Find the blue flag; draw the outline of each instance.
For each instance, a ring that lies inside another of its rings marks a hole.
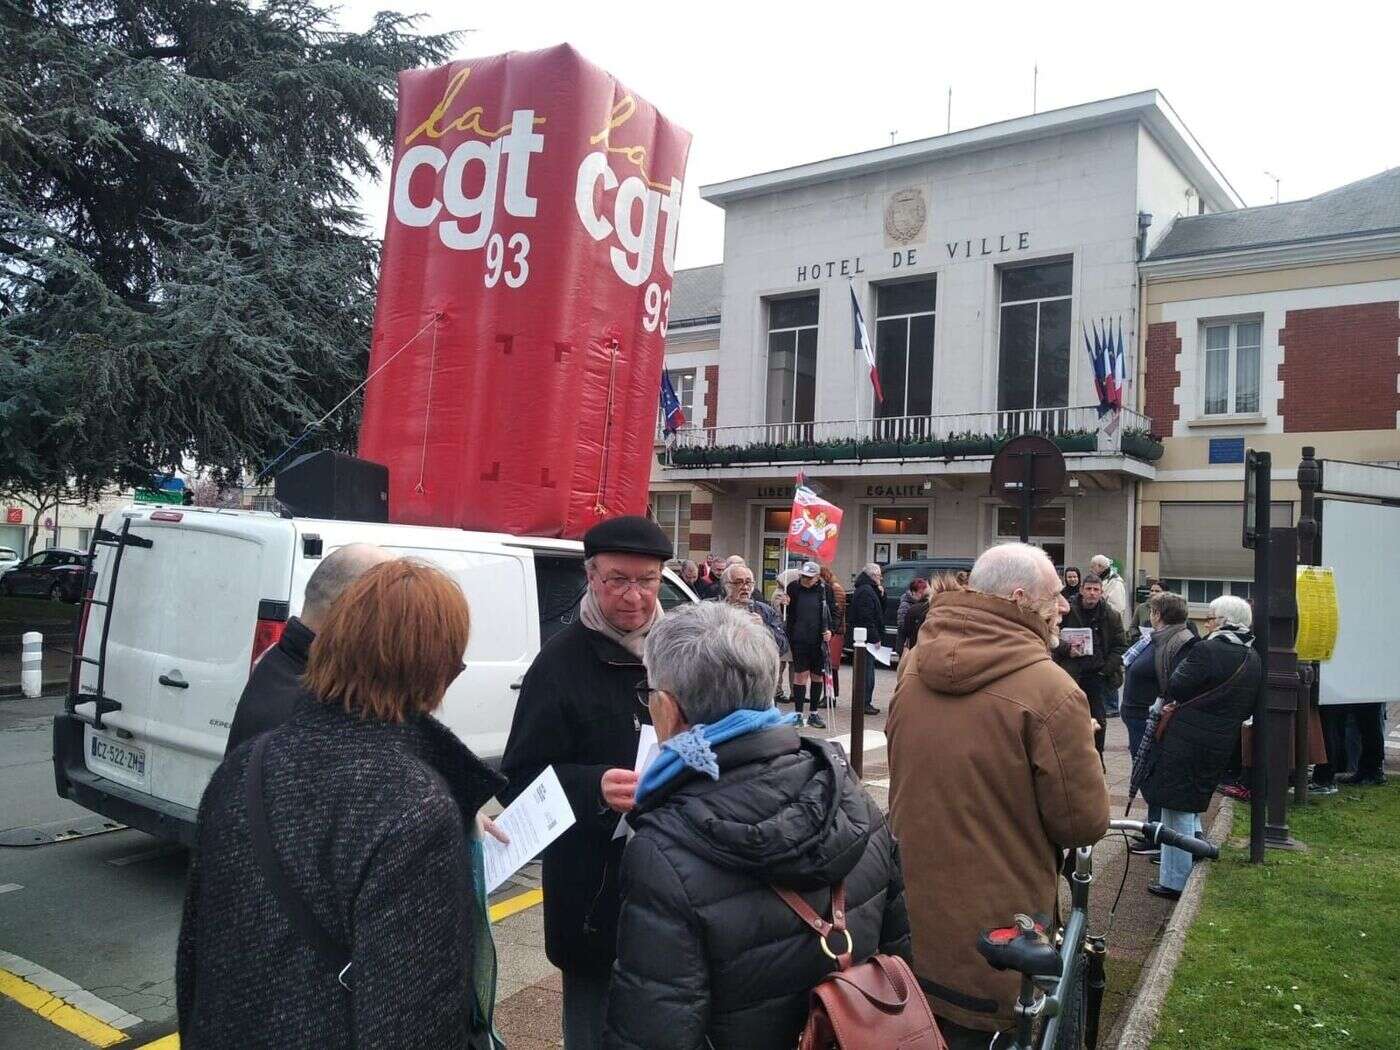
[[[669,373],[663,370],[661,375],[660,398],[660,408],[663,432],[668,437],[675,434],[677,430],[686,424],[686,415],[672,384]]]

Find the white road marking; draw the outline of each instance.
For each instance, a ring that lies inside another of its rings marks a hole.
[[[877,730],[864,730],[863,735],[863,749],[866,754],[876,751],[886,750],[886,739],[884,734]],[[832,742],[840,744],[849,753],[851,746],[851,733],[847,733],[827,738]]]
[[[25,888],[19,884],[4,884],[0,886],[0,894],[16,891]]]

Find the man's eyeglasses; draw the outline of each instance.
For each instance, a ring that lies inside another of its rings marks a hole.
[[[641,593],[652,594],[658,593],[663,579],[660,575],[649,575],[638,578],[629,577],[618,574],[609,574],[602,577],[604,587],[608,593],[614,596],[622,596],[634,587]]]

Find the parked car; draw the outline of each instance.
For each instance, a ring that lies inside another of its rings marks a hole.
[[[418,526],[284,517],[258,511],[136,506],[110,516],[103,527],[117,534],[128,520],[131,536],[114,575],[109,575],[117,548],[104,544],[97,555],[96,599],[106,600],[111,590],[114,613],[103,643],[106,607],[89,604],[81,618],[78,645],[86,661],[71,685],[67,711],[55,718],[54,759],[57,793],[96,812],[159,837],[193,844],[197,803],[223,756],[234,711],[254,661],[279,639],[288,617],[301,612],[306,582],[322,557],[351,542],[364,542],[433,562],[459,581],[472,607],[472,630],[463,672],[450,687],[437,716],[488,763],[496,763],[504,749],[522,679],[542,644],[575,619],[585,585],[581,542]],[[660,598],[665,608],[696,599],[678,576],[666,569]],[[95,697],[100,674],[103,697]]]
[[[883,568],[885,618],[885,644],[893,647],[897,634],[898,610],[901,598],[915,577],[931,578],[942,571],[970,571],[975,559],[971,557],[932,557],[897,561]]]
[[[85,551],[57,548],[52,548],[31,555],[0,576],[0,596],[29,596],[46,597],[55,601],[75,602],[80,601],[88,555]]]
[[[0,546],[0,574],[2,574],[10,569],[14,568],[21,560],[21,556],[19,552],[12,548]]]

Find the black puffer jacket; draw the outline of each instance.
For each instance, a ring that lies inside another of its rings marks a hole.
[[[634,768],[641,726],[650,716],[636,701],[636,687],[647,679],[640,659],[612,640],[575,622],[551,639],[539,653],[523,681],[501,767],[511,783],[500,799],[504,804],[514,799],[548,766],[554,766],[577,823],[547,848],[543,856],[544,923],[547,958],[560,970],[607,973],[613,962],[618,906],[618,876],[624,840],[612,838],[620,816],[603,803],[600,778],[609,768]]]
[[[1253,709],[1260,681],[1261,662],[1251,644],[1239,645],[1218,634],[1189,644],[1171,676],[1166,698],[1181,705],[1152,753],[1141,791],[1150,803],[1181,812],[1204,813],[1238,742],[1241,725]],[[1253,641],[1247,633],[1241,637]]]
[[[896,844],[882,813],[861,787],[836,746],[801,737],[788,725],[743,736],[714,748],[722,774],[717,782],[688,770],[643,801],[629,821],[637,830],[623,858],[624,901],[619,928],[618,957],[609,994],[605,1046],[613,1050],[761,1050],[794,1046],[808,1012],[808,991],[835,967],[814,935],[769,888],[770,883],[797,888],[819,914],[830,917],[830,886],[844,879],[855,958],[861,960],[878,951],[910,958],[910,934]]]
[[[333,940],[352,947],[349,993],[289,921],[255,860],[245,800],[246,769],[253,745],[244,745],[225,758],[211,780],[200,805],[197,849],[192,856],[175,967],[181,1045],[192,1050],[257,1047],[441,1048],[483,1045],[489,1037],[472,1021],[473,907],[477,908],[467,839],[477,811],[503,783],[438,722],[418,715],[399,725],[350,717],[343,709],[306,698],[293,719],[270,739],[264,758],[264,797],[272,844],[289,882]]]
[[[870,576],[862,571],[856,579],[848,615],[848,624],[851,629],[863,627],[866,629],[866,642],[874,644],[884,644],[884,606],[883,593]]]

